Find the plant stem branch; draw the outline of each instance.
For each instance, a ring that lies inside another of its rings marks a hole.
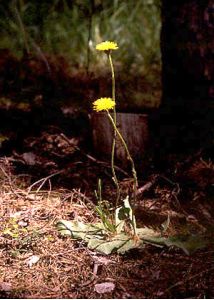
[[[131,164],[133,177],[134,181],[133,194],[133,198],[134,200],[132,204],[133,214],[133,219],[132,221],[134,225],[134,211],[137,194],[138,181],[137,176],[136,170],[135,167],[134,162],[131,156],[127,145],[123,137],[117,127],[114,121],[114,120],[108,110],[107,113],[107,114],[111,122],[116,133],[120,139],[125,149],[127,155],[127,159],[129,160]],[[135,227],[133,225],[134,229],[135,231]]]
[[[112,172],[113,176],[113,180],[116,186],[117,190],[117,194],[115,206],[116,208],[118,205],[118,204],[120,197],[120,189],[118,181],[115,170],[115,161],[114,163],[115,155],[116,137],[116,131],[114,126],[114,135],[112,145],[111,162]],[[114,68],[111,56],[111,54],[109,51],[108,56],[109,62],[111,70],[112,84],[112,98],[116,103],[115,96],[115,77]],[[115,125],[116,123],[116,110],[114,106],[113,113],[113,118]]]

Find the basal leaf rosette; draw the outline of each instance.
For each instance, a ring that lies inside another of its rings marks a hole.
[[[93,110],[95,110],[97,112],[103,111],[107,111],[112,109],[114,108],[116,104],[114,100],[112,98],[102,97],[104,98],[97,99],[97,100],[93,102]]]

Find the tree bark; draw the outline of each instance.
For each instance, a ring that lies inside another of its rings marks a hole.
[[[214,96],[214,4],[213,0],[182,0],[176,1],[166,0],[162,0],[162,24],[161,41],[162,61],[163,65],[162,70],[163,95],[161,109],[161,133],[171,146],[180,148],[185,146],[191,148],[197,146],[202,147],[211,143],[213,131],[212,129]]]

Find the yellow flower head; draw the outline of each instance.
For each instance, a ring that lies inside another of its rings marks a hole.
[[[96,45],[96,49],[100,51],[104,51],[117,50],[118,48],[118,47],[117,43],[109,41],[104,41],[106,42],[102,42]]]
[[[114,100],[111,98],[100,98],[93,102],[93,110],[97,111],[97,112],[105,110],[109,110],[114,108],[116,104]]]

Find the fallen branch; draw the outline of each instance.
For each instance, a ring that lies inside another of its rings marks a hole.
[[[59,171],[55,173],[41,179],[33,183],[28,189],[27,196],[28,196],[31,191],[33,187],[40,183],[40,184],[36,191],[36,195],[38,193],[46,182],[47,181],[51,178],[62,173],[64,171]]]
[[[154,182],[149,182],[147,183],[143,186],[138,189],[136,193],[136,195],[140,195],[147,191],[153,186]]]
[[[138,189],[136,195],[141,195],[145,192],[151,189],[151,187],[155,184],[157,177],[158,176],[154,176],[154,178],[151,178],[153,179]]]

